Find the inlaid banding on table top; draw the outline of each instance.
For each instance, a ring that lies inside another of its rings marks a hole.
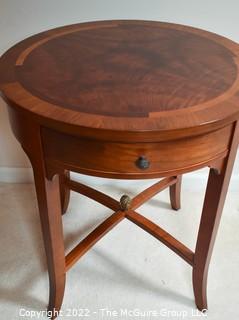
[[[43,39],[38,41],[29,47],[21,53],[16,62],[16,66],[20,66],[23,65],[24,62],[27,57],[33,50],[52,39],[63,36],[70,33],[78,32],[86,30],[91,30],[99,27],[96,25],[92,25],[90,26],[82,26],[72,30],[72,29],[67,30],[54,34],[50,35]],[[117,26],[119,24],[103,24],[102,23],[101,28],[112,28]]]
[[[179,110],[210,102],[219,97],[232,88],[237,76],[237,69],[232,52],[223,46],[204,37],[180,30],[166,28],[125,23],[121,25],[103,26],[95,28],[61,32],[41,40],[27,49],[17,61],[18,67],[16,71],[18,80],[25,89],[41,99],[64,108],[78,111],[84,113],[118,117],[147,117],[158,113]],[[19,66],[25,58],[23,65]]]
[[[208,309],[206,292],[208,269],[239,141],[239,45],[230,40],[206,31],[174,24],[139,21],[104,21],[67,26],[47,31],[24,40],[7,51],[0,59],[0,90],[7,103],[12,130],[31,162],[33,169],[43,237],[46,253],[50,287],[48,311],[60,311],[64,293],[66,273],[92,246],[121,221],[126,218],[159,240],[192,266],[193,286],[196,306],[200,310]],[[164,189],[169,188],[171,209],[178,210],[181,206],[180,198],[182,175],[207,166],[210,170],[195,249],[194,252],[159,226],[140,214],[135,210]],[[62,216],[67,210],[71,191],[77,192],[111,209],[115,212],[100,224],[66,255],[64,244]],[[125,191],[117,200],[102,192],[71,179],[69,170],[94,176],[119,179],[131,179],[164,178],[133,197],[129,197]]]
[[[164,141],[169,133],[177,130],[178,137],[208,132],[211,123],[217,129],[229,124],[231,119],[237,119],[239,100],[238,92],[239,82],[239,50],[237,44],[228,39],[206,31],[181,25],[148,21],[122,21],[105,21],[72,25],[50,30],[33,36],[21,42],[6,52],[0,60],[0,88],[7,103],[13,103],[17,107],[34,113],[41,123],[45,117],[53,124],[58,126],[58,122],[75,126],[74,131],[82,135],[104,140],[109,129],[112,141]]]

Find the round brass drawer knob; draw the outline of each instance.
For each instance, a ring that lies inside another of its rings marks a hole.
[[[144,170],[149,168],[150,164],[149,160],[144,156],[140,156],[136,161],[136,166],[140,169]]]

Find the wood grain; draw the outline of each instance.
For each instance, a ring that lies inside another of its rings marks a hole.
[[[48,39],[34,48],[21,64],[16,70],[16,79],[27,91],[43,100],[66,109],[71,109],[85,113],[119,117],[142,117],[146,118],[156,112],[187,108],[213,99],[230,89],[237,77],[237,69],[233,59],[233,54],[223,46],[198,35],[193,35],[188,32],[160,27],[128,24],[108,27],[102,26],[98,28],[81,30]]]
[[[128,211],[126,214],[126,218],[130,220],[143,229],[148,232],[163,243],[190,264],[193,265],[194,253],[188,248],[177,240],[164,230],[154,223],[143,216],[134,211]]]
[[[106,140],[109,133],[114,141],[161,141],[173,137],[190,136],[208,131],[209,127],[215,129],[226,125],[238,118],[239,92],[239,77],[237,72],[239,64],[239,50],[237,44],[227,39],[205,31],[185,26],[158,22],[136,21],[102,21],[104,22],[85,23],[53,29],[26,39],[7,51],[0,59],[0,89],[5,100],[13,106],[33,113],[40,124],[47,124],[59,130],[77,135]]]
[[[181,207],[181,190],[182,176],[180,175],[175,178],[177,178],[177,182],[175,184],[171,185],[169,189],[170,191],[170,200],[172,209],[177,210],[179,210]]]
[[[206,134],[195,137],[176,140],[172,140],[167,142],[149,143],[131,143],[102,142],[97,140],[87,139],[80,139],[71,135],[62,134],[54,130],[42,128],[42,138],[45,152],[46,164],[50,172],[53,166],[53,172],[57,171],[57,167],[64,167],[71,170],[86,174],[111,178],[119,178],[136,179],[171,176],[188,172],[193,169],[205,167],[216,160],[224,157],[227,153],[232,131],[232,125]],[[150,163],[149,167],[145,170],[140,169],[137,165],[137,161],[141,156],[145,156]]]
[[[174,251],[193,267],[193,282],[196,306],[201,310],[207,307],[206,289],[208,269],[239,139],[238,132],[239,106],[239,45],[228,39],[206,31],[176,24],[147,21],[131,21],[123,20],[82,23],[46,31],[22,41],[11,48],[0,58],[0,93],[7,103],[10,121],[13,132],[31,161],[33,168],[50,283],[50,293],[48,310],[60,310],[64,292],[66,271],[102,237],[125,217],[135,223]],[[170,198],[172,209],[180,209],[181,175],[207,166],[211,167],[198,235],[195,253],[164,230],[133,210],[166,187],[170,187]],[[69,203],[70,189],[78,192],[116,211],[83,240],[65,258],[62,224],[62,215],[66,210]],[[165,178],[131,199],[128,195],[120,197],[127,200],[126,206],[100,191],[69,179],[69,170],[89,175],[121,179]]]
[[[236,154],[237,152],[239,137],[239,123],[237,123],[234,128],[234,134],[231,142],[230,151],[224,164],[223,169],[220,173],[210,168],[210,171],[206,191],[201,218],[198,235],[195,252],[195,256],[193,270],[193,280],[194,292],[196,304],[199,310],[204,310],[208,309],[207,296],[207,282],[209,265],[221,217],[224,204]]]
[[[76,261],[83,255],[99,240],[110,230],[115,226],[125,217],[125,213],[122,211],[117,211],[104,221],[92,232],[75,247],[71,252],[67,254],[66,259],[66,270],[70,270],[68,269],[73,266]]]

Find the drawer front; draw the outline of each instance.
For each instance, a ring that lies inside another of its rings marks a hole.
[[[92,175],[119,178],[145,178],[172,175],[183,173],[208,165],[216,159],[226,155],[230,141],[232,130],[232,124],[222,129],[199,136],[170,141],[154,143],[120,143],[100,141],[85,139],[57,132],[53,130],[44,128],[42,130],[42,138],[46,162],[48,168],[63,166],[67,169],[78,172]]]

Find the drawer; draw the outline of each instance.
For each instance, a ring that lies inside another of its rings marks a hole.
[[[206,166],[216,159],[226,155],[230,141],[232,130],[232,124],[219,130],[195,137],[181,139],[154,143],[119,143],[85,139],[69,135],[45,128],[42,129],[42,139],[46,162],[48,168],[52,168],[63,167],[70,170],[86,174],[116,178],[146,178],[172,175],[183,173]]]

